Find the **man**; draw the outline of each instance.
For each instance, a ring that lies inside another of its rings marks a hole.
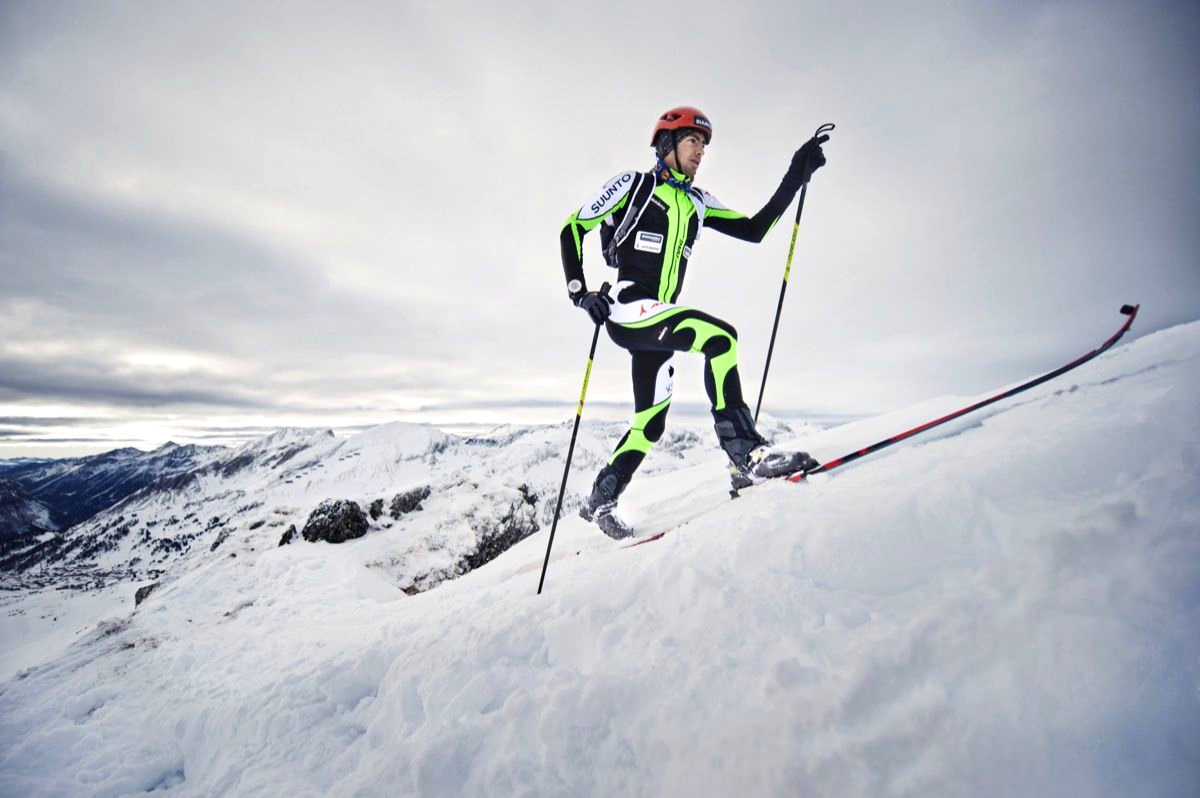
[[[713,133],[711,121],[698,109],[686,106],[671,109],[659,117],[650,140],[658,157],[654,169],[646,173],[626,171],[607,182],[601,191],[567,219],[561,231],[561,252],[569,296],[597,324],[604,323],[612,341],[631,352],[635,412],[632,424],[597,477],[580,514],[614,539],[632,536],[634,532],[615,512],[618,499],[654,442],[662,436],[673,389],[673,353],[698,352],[705,357],[704,379],[719,442],[730,459],[734,486],[741,487],[818,465],[807,453],[771,451],[755,428],[753,417],[743,398],[737,366],[737,332],[729,323],[696,309],[676,304],[695,242],[705,227],[745,241],[759,242],[782,215],[801,186],[826,162],[819,142],[813,138],[796,152],[781,184],[765,205],[751,218],[735,212],[692,184]],[[612,297],[587,289],[582,264],[583,235],[599,226],[606,260],[619,271]]]

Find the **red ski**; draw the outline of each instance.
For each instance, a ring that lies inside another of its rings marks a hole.
[[[1121,326],[1111,337],[1098,347],[1061,367],[976,403],[893,436],[861,449],[824,463],[812,470],[795,474],[785,478],[791,482],[800,482],[810,475],[827,472],[923,432],[982,408],[1030,389],[1062,375],[1095,358],[1113,346],[1130,328],[1140,307],[1140,305],[1122,305],[1120,312],[1127,317]]]

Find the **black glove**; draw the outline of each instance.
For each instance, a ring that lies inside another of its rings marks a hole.
[[[611,314],[611,306],[615,300],[600,292],[590,291],[579,295],[574,298],[575,305],[586,311],[593,322],[598,325],[604,323]]]
[[[791,184],[797,187],[809,181],[815,171],[827,162],[820,144],[828,140],[828,136],[813,137],[797,150],[792,159],[786,178]]]

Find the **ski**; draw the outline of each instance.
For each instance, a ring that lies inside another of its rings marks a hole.
[[[672,529],[668,529],[650,535],[645,537],[637,538],[630,542],[626,542],[622,544],[621,548],[630,548],[658,540],[667,534]]]
[[[826,462],[811,470],[797,473],[785,478],[790,482],[797,483],[812,475],[827,472],[972,412],[1035,387],[1064,374],[1095,358],[1113,346],[1130,328],[1140,308],[1140,305],[1122,305],[1119,312],[1127,317],[1117,331],[1099,347],[1060,367],[1000,393],[866,447]]]

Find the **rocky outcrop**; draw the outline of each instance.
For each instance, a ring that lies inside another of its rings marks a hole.
[[[138,589],[135,594],[135,607],[139,606],[145,599],[159,587],[159,582],[155,582]]]
[[[431,495],[431,489],[428,485],[394,495],[389,508],[389,513],[392,518],[397,520],[404,515],[422,509],[422,502]]]
[[[323,502],[311,513],[301,533],[306,542],[325,541],[332,543],[340,543],[363,536],[369,527],[369,521],[357,503],[347,500],[334,500],[330,499]]]
[[[516,543],[537,532],[540,528],[537,519],[537,496],[531,492],[526,485],[521,485],[518,490],[520,497],[494,525],[484,525],[476,528],[479,538],[478,548],[463,558],[467,571],[477,568],[491,561]]]
[[[463,552],[452,566],[417,573],[399,587],[411,596],[431,589],[444,582],[458,577],[486,564],[520,541],[539,531],[538,512],[538,496],[525,484],[515,488],[505,488],[490,491],[461,521],[469,526],[474,534],[475,542],[473,547]]]

